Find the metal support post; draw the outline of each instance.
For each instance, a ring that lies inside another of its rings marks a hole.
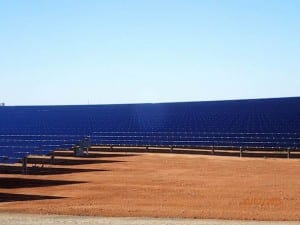
[[[27,161],[27,157],[24,157],[22,160],[22,174],[27,175],[28,174]]]
[[[86,150],[86,154],[88,157],[90,146],[91,148],[91,139],[89,136],[85,138],[85,144]]]
[[[51,155],[50,162],[51,164],[55,164],[55,151],[53,151]]]

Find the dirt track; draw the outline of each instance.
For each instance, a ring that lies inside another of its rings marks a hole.
[[[197,218],[265,220],[300,220],[300,160],[240,158],[211,156],[163,154],[134,154],[128,155],[122,154],[96,153],[85,159],[59,157],[56,166],[48,165],[36,171],[42,171],[39,175],[0,174],[0,212],[20,212],[44,214],[85,215],[96,216],[115,216]],[[14,173],[14,168],[1,167],[8,173]],[[34,169],[31,173],[35,173]]]

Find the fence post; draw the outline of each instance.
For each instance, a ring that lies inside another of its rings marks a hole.
[[[288,148],[287,151],[287,157],[289,160],[290,156],[290,148]]]
[[[51,164],[55,164],[55,151],[53,151],[51,155],[50,162]]]
[[[27,157],[24,157],[22,160],[22,172],[25,176],[26,175],[28,174],[27,161]]]
[[[241,146],[240,148],[240,157],[242,157],[243,152],[243,148]]]
[[[215,150],[213,145],[212,147],[212,152],[211,152],[213,156],[215,154]]]

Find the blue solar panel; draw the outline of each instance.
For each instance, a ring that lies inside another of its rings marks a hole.
[[[258,148],[299,149],[300,145],[300,97],[287,98],[220,101],[174,103],[146,104],[95,105],[71,106],[11,106],[0,107],[0,163],[8,163],[15,162],[27,154],[44,154],[60,148],[69,148],[80,143],[85,137],[90,136],[93,144],[104,145],[133,146],[167,146],[190,147],[208,147],[212,146]]]

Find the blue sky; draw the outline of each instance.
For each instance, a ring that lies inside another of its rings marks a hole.
[[[261,0],[218,1],[214,0],[159,1],[69,0],[0,0],[0,101],[10,105],[59,104],[88,104],[191,101],[300,96],[300,1],[280,0],[265,1]]]

